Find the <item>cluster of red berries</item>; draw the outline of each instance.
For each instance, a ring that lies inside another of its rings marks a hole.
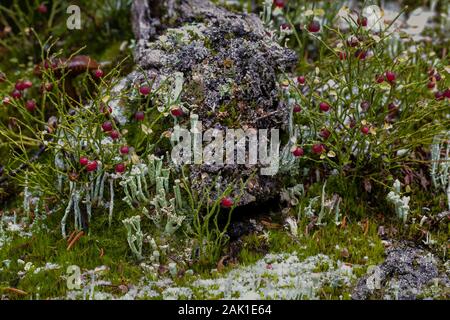
[[[428,74],[429,78],[429,82],[428,82],[427,86],[429,89],[433,89],[436,87],[437,83],[441,81],[442,79],[441,75],[434,69],[431,69]],[[450,88],[445,89],[447,90],[441,91],[439,90],[435,92],[435,96],[436,100],[440,101],[445,99],[446,98],[450,99]]]
[[[380,75],[376,75],[376,79],[375,77],[377,83],[382,83],[385,81],[389,82],[391,84],[395,83],[397,76],[394,72],[390,71],[386,71],[385,73]]]
[[[82,156],[79,160],[79,164],[83,167],[85,167],[87,172],[92,172],[97,170],[98,166],[98,162],[95,160],[89,160],[86,156]]]
[[[326,148],[324,144],[318,143],[316,144],[314,144],[311,148],[311,153],[319,155],[326,151]],[[305,153],[304,149],[299,146],[294,146],[291,150],[292,154],[296,157],[300,157],[304,155]]]
[[[357,22],[358,26],[365,27],[367,27],[368,23],[368,21],[367,17],[363,16],[359,16],[361,17],[358,17]]]
[[[113,123],[110,121],[105,121],[102,125],[102,130],[106,133],[108,133],[110,137],[114,140],[116,140],[120,138],[120,134],[119,131],[115,130],[113,127]]]
[[[14,99],[21,99],[23,95],[23,92],[27,90],[28,89],[32,88],[33,84],[30,80],[20,80],[15,83],[14,88],[11,93],[10,96]],[[26,101],[25,106],[25,108],[30,112],[32,112],[37,108],[36,101],[33,99],[31,100]],[[11,98],[7,96],[2,100],[3,104],[7,105],[11,103]],[[0,82],[2,82],[7,78],[2,76],[3,81],[0,80]]]
[[[81,156],[79,160],[79,164],[86,169],[87,172],[92,172],[98,169],[98,162],[95,160],[90,160],[85,156]],[[115,165],[115,172],[120,174],[126,171],[126,166],[124,163],[120,163]],[[120,148],[120,152],[123,156],[124,155],[129,153],[129,147],[125,145]]]

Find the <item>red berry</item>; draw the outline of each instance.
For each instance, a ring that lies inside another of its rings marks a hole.
[[[357,20],[358,25],[363,27],[367,27],[368,21],[367,17],[361,16],[363,17],[359,17]]]
[[[325,150],[325,148],[323,144],[314,144],[311,149],[314,154],[322,154]]]
[[[113,125],[111,121],[107,121],[103,123],[102,126],[103,131],[108,132],[112,130],[113,129]]]
[[[225,197],[221,199],[221,206],[225,208],[228,208],[232,207],[234,202],[233,201],[230,197]]]
[[[284,23],[280,26],[282,30],[289,30],[291,29],[291,25],[288,23]]]
[[[342,62],[342,60],[346,60],[347,56],[346,52],[341,51],[340,53],[339,51],[339,58]]]
[[[33,112],[36,108],[36,104],[35,100],[28,100],[25,105],[27,110],[31,112]]]
[[[26,89],[31,88],[33,84],[32,83],[30,80],[26,80],[22,82],[22,85],[24,89]]]
[[[429,89],[433,89],[435,86],[435,82],[431,81],[429,82],[428,82],[427,86]]]
[[[396,74],[394,72],[390,71],[386,71],[385,76],[387,81],[393,83],[391,82],[395,82],[396,78]]]
[[[379,83],[383,83],[384,81],[384,76],[382,75],[377,75],[376,78],[376,82]]]
[[[102,78],[104,76],[104,72],[100,69],[96,69],[93,74],[94,76],[94,77],[98,78]]]
[[[365,135],[369,133],[370,128],[367,126],[362,126],[361,128],[361,132]]]
[[[4,97],[2,101],[2,102],[4,105],[8,105],[12,102],[11,101],[10,97]]]
[[[308,26],[307,28],[309,32],[314,33],[319,32],[321,27],[320,23],[316,20],[312,20]]]
[[[115,167],[115,172],[117,173],[121,173],[125,172],[126,168],[125,164],[121,163],[119,165],[118,163]]]
[[[93,160],[95,161],[89,161],[87,165],[86,164],[86,169],[89,173],[90,172],[97,170],[98,165],[97,162],[98,161]]]
[[[327,139],[330,137],[331,133],[328,129],[324,128],[320,131],[319,135],[326,140]]]
[[[129,152],[129,147],[127,146],[122,146],[120,149],[120,153],[123,154],[128,154]]]
[[[300,157],[304,155],[304,150],[302,148],[298,147],[296,147],[292,152],[292,154],[296,157]]]
[[[11,95],[14,99],[18,99],[21,98],[22,95],[20,91],[16,89],[17,90],[13,90],[11,94]]]
[[[330,106],[329,104],[325,102],[321,102],[319,105],[320,110],[324,112],[328,112],[330,110]]]
[[[25,90],[24,82],[22,81],[18,81],[17,83],[16,81],[15,88],[16,90],[21,91]]]
[[[367,101],[363,101],[360,106],[361,106],[361,108],[364,112],[368,110],[370,106],[370,103]]]
[[[82,156],[81,158],[80,156],[79,162],[81,166],[87,166],[89,162],[88,158],[84,156]]]
[[[435,93],[435,97],[437,101],[438,100],[439,101],[444,99],[444,93],[440,91],[439,91]]]
[[[450,88],[449,88],[445,90],[443,94],[446,98],[450,99]]]
[[[175,107],[171,109],[171,114],[175,117],[179,117],[183,115],[183,109],[182,111],[181,107]]]
[[[119,132],[116,130],[112,130],[114,131],[111,131],[109,135],[110,135],[110,136],[113,140],[117,140],[120,136]]]
[[[141,86],[139,90],[140,94],[145,95],[143,96],[147,96],[149,93],[150,95],[151,89],[149,86],[145,85],[143,86]]]
[[[441,82],[442,78],[440,74],[438,73],[437,73],[434,75],[434,79],[439,82],[440,80]]]
[[[135,119],[138,121],[143,121],[145,117],[145,115],[143,111],[139,111],[135,113]]]
[[[47,6],[43,3],[42,3],[37,7],[37,11],[42,14],[46,14],[48,11],[48,10]]]
[[[298,83],[302,85],[305,84],[306,80],[307,79],[303,76],[299,76],[297,79]]]
[[[294,113],[298,113],[301,112],[302,109],[301,109],[300,105],[296,104],[295,106],[294,104],[293,111]]]
[[[279,8],[283,8],[285,5],[284,0],[274,0],[273,3],[275,6],[275,7]]]

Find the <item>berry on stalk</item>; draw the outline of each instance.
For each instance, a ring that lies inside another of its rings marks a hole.
[[[450,99],[450,88],[449,88],[445,90],[443,94],[446,98]]]
[[[96,170],[97,170],[98,165],[97,161],[93,160],[95,161],[89,161],[87,165],[86,164],[86,169],[88,172],[92,172]]]
[[[320,137],[324,138],[325,140],[329,138],[331,134],[331,133],[327,128],[323,128],[322,130],[321,128],[320,134],[319,132]]]
[[[119,165],[118,163],[115,167],[115,172],[117,173],[121,173],[125,172],[126,168],[125,164],[121,163]]]
[[[171,111],[172,116],[177,117],[179,117],[183,115],[183,111],[182,108],[177,106],[177,107],[172,108]]]
[[[229,208],[233,206],[234,202],[233,201],[230,197],[225,197],[221,199],[221,206],[225,208]]]
[[[37,11],[41,14],[45,14],[49,11],[48,10],[47,6],[43,3],[42,3],[37,7]]]
[[[394,72],[390,71],[386,71],[385,76],[387,81],[391,83],[395,82],[396,78],[396,74]]]
[[[325,150],[325,148],[323,144],[314,144],[311,149],[312,153],[317,154],[322,154]]]
[[[274,7],[280,8],[284,8],[285,4],[285,1],[283,0],[274,0],[273,3],[276,6]]]
[[[145,117],[145,115],[143,111],[139,111],[135,113],[135,119],[138,121],[143,121]]]
[[[443,92],[439,91],[438,90],[435,94],[435,99],[439,101],[443,100],[445,97]]]
[[[19,90],[15,89],[16,90],[13,90],[11,94],[12,98],[16,99],[20,99],[22,96],[21,92]]]
[[[113,125],[111,121],[107,121],[103,123],[102,126],[103,131],[108,132],[112,131],[113,129]]]
[[[142,85],[139,89],[140,94],[146,96],[150,94],[151,90],[151,88],[149,86],[145,85],[143,87]]]
[[[297,79],[298,83],[302,85],[303,85],[305,84],[306,80],[305,76],[299,76]]]
[[[79,162],[81,166],[87,166],[89,162],[88,158],[84,156],[82,156],[81,158],[80,156]]]
[[[110,136],[113,140],[117,140],[120,136],[119,132],[116,130],[112,130],[114,131],[111,131],[109,135],[110,135]]]
[[[104,72],[100,69],[96,69],[93,73],[94,77],[100,79],[98,78],[102,78],[104,76]]]
[[[330,110],[330,106],[329,104],[325,102],[321,102],[319,105],[320,110],[324,112],[328,112]]]
[[[8,105],[11,104],[11,100],[10,97],[7,96],[3,98],[2,102],[4,105]]]
[[[312,33],[316,33],[320,31],[321,26],[319,22],[316,20],[312,20],[309,25],[308,24],[307,30]]]
[[[300,147],[297,146],[296,148],[295,145],[292,151],[292,154],[296,157],[300,157],[304,155],[304,150]]]
[[[361,16],[363,17],[359,17],[357,20],[357,23],[358,25],[363,27],[367,27],[368,23],[368,21],[367,17]]]
[[[30,112],[33,112],[36,108],[36,104],[35,100],[28,100],[25,105],[26,109]]]

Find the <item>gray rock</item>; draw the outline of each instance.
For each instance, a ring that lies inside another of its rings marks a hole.
[[[407,244],[401,244],[389,248],[386,253],[387,255],[386,260],[380,265],[374,268],[363,277],[359,281],[352,294],[352,298],[357,300],[370,299],[391,299],[408,300],[420,298],[433,298],[432,295],[436,294],[441,297],[443,296],[448,298],[450,283],[448,276],[445,271],[440,271],[442,268],[442,262],[430,252]],[[439,289],[433,291],[431,286]]]

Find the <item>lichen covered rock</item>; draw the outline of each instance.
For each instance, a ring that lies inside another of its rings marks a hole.
[[[254,15],[232,13],[205,0],[183,0],[179,2],[169,1],[160,2],[139,0],[133,4],[134,29],[137,40],[135,59],[140,68],[145,71],[145,75],[136,75],[136,82],[149,78],[154,79],[154,90],[158,90],[156,105],[160,106],[175,103],[184,109],[185,115],[181,122],[189,123],[189,114],[196,114],[201,122],[203,132],[212,127],[224,131],[228,129],[283,129],[288,119],[288,108],[280,99],[280,93],[277,83],[277,76],[282,71],[287,71],[294,66],[297,58],[294,52],[282,47],[268,36],[260,19]],[[191,184],[201,192],[213,185],[213,189],[209,190],[210,198],[218,197],[228,185],[235,185],[232,195],[240,199],[240,205],[271,198],[278,190],[278,177],[260,175],[259,170],[261,165],[236,164],[218,165],[199,164],[190,166]],[[241,179],[246,182],[243,195],[239,183]]]
[[[359,280],[352,294],[352,298],[358,300],[363,300],[372,298],[408,300],[422,298],[433,298],[434,295],[447,298],[450,294],[450,282],[447,272],[441,271],[442,265],[438,258],[426,250],[410,246],[406,244],[400,244],[388,249],[386,260],[380,265],[372,268],[370,272]]]

